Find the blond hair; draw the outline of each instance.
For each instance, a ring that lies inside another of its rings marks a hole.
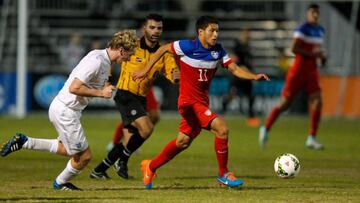
[[[136,35],[136,31],[134,30],[122,30],[124,31],[120,31],[114,34],[111,40],[108,44],[108,48],[109,47],[112,49],[117,49],[121,48],[121,47],[127,51],[131,51],[135,49],[137,46],[137,41],[138,39]]]

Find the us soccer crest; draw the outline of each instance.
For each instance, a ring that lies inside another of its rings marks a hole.
[[[218,59],[219,55],[220,54],[216,51],[211,51],[211,54],[214,59]]]

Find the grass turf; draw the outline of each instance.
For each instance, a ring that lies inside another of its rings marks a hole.
[[[67,158],[43,152],[25,151],[16,152],[4,158],[0,156],[0,201],[55,202],[125,202],[129,201],[154,202],[304,202],[360,202],[360,129],[359,120],[341,119],[323,119],[319,134],[319,138],[325,146],[325,150],[317,151],[306,149],[304,143],[307,135],[308,121],[307,117],[281,117],[271,131],[268,149],[263,150],[258,147],[257,141],[258,129],[246,127],[244,118],[234,117],[226,118],[230,131],[230,146],[229,167],[237,176],[245,181],[245,185],[239,189],[220,188],[216,182],[217,164],[213,146],[213,136],[209,133],[204,131],[192,144],[190,148],[180,154],[173,160],[158,170],[158,177],[153,180],[153,190],[147,190],[143,189],[140,167],[141,160],[151,158],[161,151],[165,144],[176,136],[179,118],[162,118],[150,139],[142,146],[140,154],[134,154],[129,162],[129,174],[133,177],[127,181],[118,177],[112,168],[108,172],[112,179],[108,181],[97,181],[89,178],[89,173],[106,155],[105,147],[111,139],[117,121],[114,116],[94,116],[85,112],[82,121],[93,155],[93,159],[85,170],[71,182],[85,190],[80,192],[68,191],[53,191],[52,186],[52,181],[65,166]],[[4,142],[15,133],[19,131],[33,137],[56,138],[56,132],[46,115],[30,116],[23,120],[19,120],[7,117],[0,117],[0,142]],[[300,159],[301,169],[299,176],[294,179],[280,179],[274,174],[273,164],[276,157],[285,152],[293,153]]]

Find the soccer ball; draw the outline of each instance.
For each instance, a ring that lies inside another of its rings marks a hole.
[[[298,175],[298,174],[300,171],[300,163],[298,159],[294,155],[289,153],[285,153],[277,157],[274,164],[274,168],[277,175],[281,178],[293,178]]]

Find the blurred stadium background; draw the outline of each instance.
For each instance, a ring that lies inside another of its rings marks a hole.
[[[291,63],[293,56],[290,50],[290,44],[294,28],[304,20],[307,6],[315,1],[245,1],[227,0],[223,1],[209,0],[146,0],[101,0],[0,0],[0,114],[16,115],[21,118],[31,112],[46,111],[52,99],[61,87],[68,74],[81,57],[93,48],[103,48],[113,33],[124,28],[139,28],[143,18],[152,11],[162,14],[165,19],[162,41],[166,42],[178,39],[195,37],[194,23],[197,17],[206,14],[217,16],[220,21],[220,41],[230,53],[241,28],[250,30],[250,44],[254,58],[253,63],[255,72],[265,72],[271,76],[272,82],[256,82],[253,92],[256,96],[255,110],[259,115],[267,114],[271,107],[279,98],[286,70]],[[318,1],[321,8],[320,22],[326,28],[325,49],[329,58],[326,66],[321,68],[321,76],[324,100],[324,115],[360,117],[360,14],[358,1]],[[162,110],[176,111],[177,87],[166,82],[162,77],[156,81],[156,94],[162,105]],[[219,70],[211,88],[211,106],[216,111],[220,111],[222,98],[229,90],[229,76],[227,71]],[[301,94],[292,107],[290,113],[302,114],[307,112],[306,95]],[[97,110],[113,110],[113,102],[96,99],[87,108]],[[247,103],[240,95],[230,106],[229,113],[238,114],[239,107],[246,113]],[[114,75],[118,74],[119,69],[114,67]]]

